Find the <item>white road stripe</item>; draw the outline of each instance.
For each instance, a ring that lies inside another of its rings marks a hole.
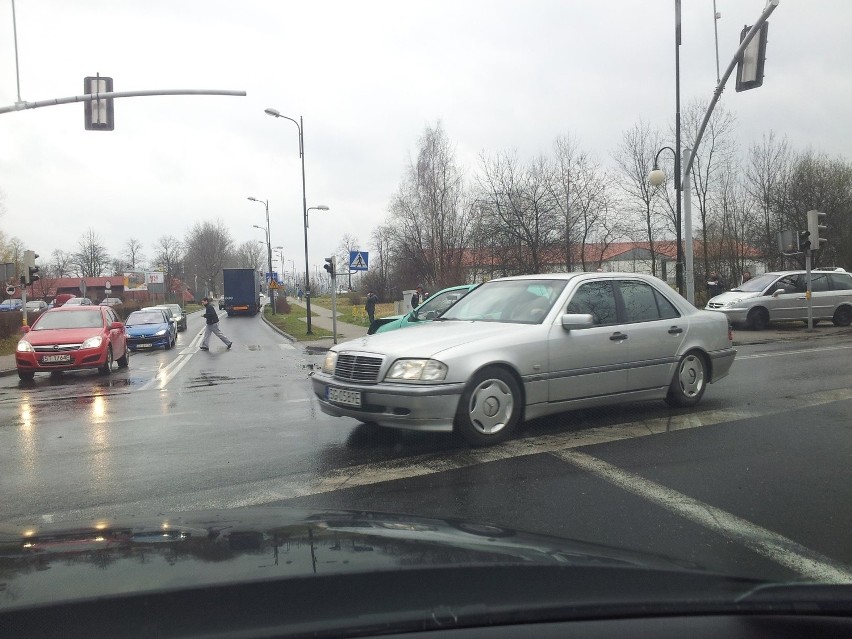
[[[834,351],[844,349],[852,349],[852,345],[834,345],[830,346],[808,349],[804,349],[789,351],[781,351],[766,353],[761,353],[746,355],[737,354],[736,361],[769,357],[774,357],[794,355],[799,355],[827,351]]]
[[[775,562],[786,567],[807,578],[829,583],[852,583],[852,569],[848,569],[784,536],[717,508],[596,458],[577,451],[564,450],[550,453],[556,457],[603,479],[626,491],[652,502],[678,515],[726,537]]]
[[[192,355],[198,351],[198,346],[202,340],[203,332],[198,334],[186,348],[168,365],[160,370],[158,374],[152,379],[141,387],[139,391],[146,391],[159,384],[158,390],[163,390],[171,379],[188,363]]]

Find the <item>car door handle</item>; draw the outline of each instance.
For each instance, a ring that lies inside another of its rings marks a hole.
[[[683,329],[679,327],[675,326],[672,326],[668,331],[669,334],[678,334],[683,333]]]
[[[622,341],[628,339],[628,335],[618,332],[612,334],[609,338],[612,341]]]

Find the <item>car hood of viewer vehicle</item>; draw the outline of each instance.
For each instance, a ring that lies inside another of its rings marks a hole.
[[[394,331],[369,335],[342,343],[333,349],[338,352],[357,351],[369,352],[396,357],[417,358],[437,357],[449,349],[475,343],[477,349],[481,349],[483,343],[490,339],[496,339],[503,345],[512,343],[511,335],[529,335],[537,329],[543,329],[542,325],[499,322],[447,320],[443,321],[425,322],[418,330],[414,339],[409,331]]]
[[[41,346],[59,344],[80,344],[90,337],[102,335],[104,330],[101,326],[93,328],[79,328],[57,329],[31,330],[26,333],[23,338],[34,346]]]
[[[520,532],[487,524],[372,512],[307,510],[282,507],[253,508],[160,515],[149,519],[93,520],[86,523],[0,526],[0,581],[11,596],[0,597],[0,610],[126,595],[169,592],[274,579],[291,579],[310,576],[458,566],[516,565],[585,568],[637,568],[681,572],[703,572],[697,566],[663,557],[573,540]]]

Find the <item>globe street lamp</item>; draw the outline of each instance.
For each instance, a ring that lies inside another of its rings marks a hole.
[[[270,225],[268,205],[268,200],[264,201],[259,200],[253,197],[248,197],[249,201],[260,203],[265,206],[266,220],[266,240],[268,256],[269,277],[270,281],[268,284],[268,291],[272,307],[272,314],[275,315],[276,311],[274,289],[269,287],[272,281],[272,263],[271,240]],[[254,226],[263,230],[262,227]]]
[[[659,155],[665,150],[671,151],[675,157],[675,179],[676,201],[676,217],[675,221],[676,231],[676,280],[678,291],[683,296],[683,271],[681,223],[682,216],[681,209],[681,201],[682,183],[679,171],[680,165],[678,152],[670,147],[665,146],[658,151],[654,159],[653,168],[648,176],[648,180],[651,186],[656,187],[662,184],[666,178],[665,172],[659,168],[658,161]]]
[[[302,177],[303,209],[304,246],[305,260],[305,281],[304,283],[306,304],[307,320],[307,334],[312,334],[311,308],[309,270],[308,243],[308,208],[306,202],[305,173],[304,147],[303,128],[303,120],[300,115],[299,121],[281,114],[278,110],[271,108],[266,108],[265,113],[273,117],[279,118],[283,118],[292,122],[298,127],[299,151],[301,162]]]

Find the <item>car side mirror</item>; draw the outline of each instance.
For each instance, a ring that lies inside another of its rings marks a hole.
[[[110,330],[120,330],[125,328],[124,324],[119,321],[115,321],[110,324]]]
[[[780,295],[786,293],[785,289],[782,288],[778,288],[780,289],[776,289],[772,294],[772,298],[776,298]]]
[[[566,331],[589,328],[595,326],[594,317],[590,314],[563,314],[561,320],[562,328]]]
[[[22,334],[23,333],[28,333],[31,329],[31,327],[29,326],[23,326],[20,329]]]

